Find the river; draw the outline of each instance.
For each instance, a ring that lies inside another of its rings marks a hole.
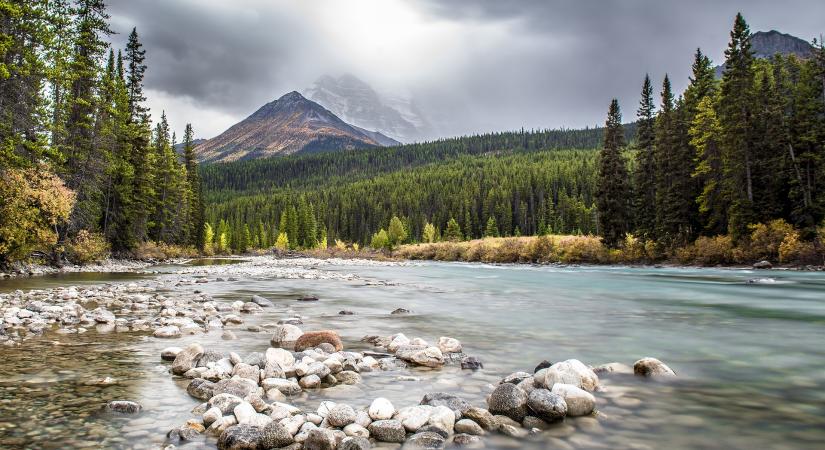
[[[359,342],[364,335],[388,335],[400,332],[435,342],[441,335],[460,339],[466,353],[482,360],[485,368],[474,373],[457,367],[365,373],[361,384],[316,391],[291,400],[296,406],[313,409],[325,398],[363,408],[379,395],[399,406],[417,404],[426,392],[453,391],[478,406],[485,406],[485,397],[500,378],[516,371],[531,371],[541,360],[558,361],[576,358],[591,366],[615,361],[631,365],[642,356],[659,357],[679,374],[675,381],[653,381],[625,375],[604,378],[605,393],[597,393],[599,416],[568,420],[522,442],[495,436],[485,438],[486,447],[676,449],[787,449],[822,448],[825,432],[825,273],[720,269],[538,266],[449,263],[382,264],[353,261],[308,261],[293,263],[294,270],[331,275],[326,277],[286,278],[259,270],[241,270],[248,263],[220,266],[159,266],[144,274],[76,274],[0,281],[0,292],[107,283],[158,283],[158,289],[200,289],[220,301],[248,300],[255,293],[276,303],[233,329],[239,339],[222,341],[220,331],[174,339],[155,338],[148,332],[62,334],[48,332],[14,347],[0,347],[4,368],[0,383],[0,448],[156,448],[162,445],[167,431],[194,417],[189,411],[200,402],[186,395],[186,381],[173,379],[159,357],[162,348],[196,342],[218,351],[264,351],[269,345],[269,333],[246,330],[249,325],[264,324],[297,314],[303,318],[305,330],[332,329],[339,332],[348,350],[368,350],[371,346]],[[114,416],[100,411],[102,405],[113,399],[135,400],[145,407],[138,417]],[[210,281],[204,284],[175,286],[175,280],[198,275]],[[188,444],[185,448],[214,447],[215,439]],[[319,302],[296,302],[304,294],[318,296]],[[389,315],[399,306],[410,310],[411,314]],[[217,281],[228,272],[236,281]],[[107,376],[115,381],[110,384],[97,381]],[[352,310],[355,315],[338,315],[341,310]]]

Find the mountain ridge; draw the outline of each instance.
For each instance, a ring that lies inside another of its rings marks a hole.
[[[379,133],[366,130],[349,124],[324,107],[306,98],[296,91],[292,91],[262,106],[246,118],[232,126],[218,136],[197,145],[194,151],[201,162],[224,162],[295,154],[397,145],[398,142]]]

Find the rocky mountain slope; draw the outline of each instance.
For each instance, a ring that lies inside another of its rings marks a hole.
[[[797,37],[774,30],[765,32],[761,31],[753,34],[751,38],[751,45],[753,53],[756,58],[766,59],[778,54],[785,56],[792,55],[802,58],[809,58],[813,53],[813,48],[810,43]],[[716,76],[720,78],[724,70],[724,65],[716,66]]]
[[[200,161],[207,162],[228,162],[238,160],[288,155],[300,152],[318,152],[395,145],[399,143],[381,134],[350,125],[322,106],[293,91],[272,102],[265,105],[244,120],[234,125],[223,133],[196,146],[195,150]]]

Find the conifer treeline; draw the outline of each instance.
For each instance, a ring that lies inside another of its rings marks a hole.
[[[7,183],[2,183],[4,216],[0,225],[0,263],[24,257],[32,250],[47,250],[59,261],[62,247],[80,235],[98,235],[118,251],[130,250],[146,240],[196,246],[203,242],[203,204],[197,167],[192,150],[192,128],[188,125],[184,134],[184,160],[174,150],[174,138],[164,116],[153,130],[143,91],[145,53],[135,30],[130,33],[124,53],[111,48],[106,39],[111,33],[103,0],[0,0],[0,168],[3,180],[9,180],[22,171],[43,178],[55,177],[73,194],[64,198],[71,203],[68,217],[41,217],[48,193],[33,189],[16,191]],[[4,232],[3,224],[15,225],[28,231],[19,237]]]
[[[717,81],[710,59],[697,49],[690,83],[683,95],[675,98],[668,77],[663,81],[659,111],[654,113],[653,91],[649,77],[644,80],[637,124],[638,136],[633,171],[624,170],[617,157],[623,144],[612,136],[623,134],[616,100],[610,105],[599,176],[599,220],[606,245],[619,246],[627,233],[660,243],[665,248],[683,247],[699,237],[729,234],[736,245],[748,239],[755,224],[782,219],[801,231],[803,239],[817,240],[817,229],[825,215],[825,47],[815,41],[814,57],[807,60],[777,55],[769,60],[755,60],[750,45],[750,30],[740,13],[736,18],[727,50],[723,78]],[[623,183],[632,178],[633,184]]]

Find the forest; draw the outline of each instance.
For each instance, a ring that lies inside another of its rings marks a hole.
[[[657,105],[650,76],[645,76],[637,115],[631,124],[623,123],[619,102],[611,102],[605,127],[582,130],[522,131],[457,138],[393,148],[260,160],[202,167],[209,212],[206,219],[215,226],[214,236],[235,251],[286,243],[289,248],[311,248],[332,239],[385,246],[393,217],[403,225],[403,243],[436,241],[448,234],[451,241],[485,237],[556,234],[600,235],[605,248],[621,249],[630,241],[647,243],[647,259],[658,259],[688,250],[724,253],[719,263],[740,259],[755,236],[771,235],[777,248],[785,240],[799,260],[821,261],[820,230],[825,212],[825,159],[825,51],[821,42],[814,41],[815,57],[805,60],[777,55],[767,60],[755,59],[750,48],[750,31],[742,15],[736,15],[721,80],[715,77],[713,63],[699,48],[694,55],[690,84],[681,95],[674,94],[668,75],[664,76]]]
[[[78,264],[105,257],[111,251],[130,255],[149,243],[194,249],[203,247],[203,204],[198,170],[193,151],[193,129],[188,124],[183,134],[183,158],[175,152],[176,136],[169,128],[165,115],[153,126],[143,90],[145,52],[135,29],[130,32],[125,49],[113,49],[108,40],[113,32],[102,0],[0,0],[0,225],[0,266],[35,255],[61,266],[66,259]]]

